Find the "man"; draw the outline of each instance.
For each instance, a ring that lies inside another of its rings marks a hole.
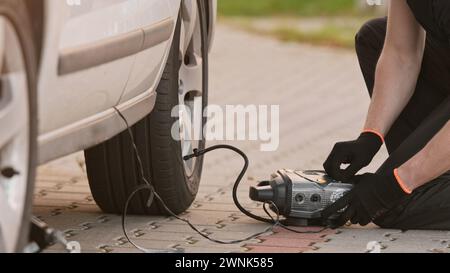
[[[366,225],[371,222],[386,228],[413,229],[450,229],[450,0],[391,0],[390,4],[388,18],[372,20],[363,26],[356,37],[356,48],[361,68],[372,99],[364,129],[359,138],[353,141],[337,143],[323,166],[328,174],[335,179],[355,185],[354,189],[323,212],[323,217],[327,218],[338,211],[342,213],[336,227],[344,224],[349,220],[354,224]],[[358,171],[369,164],[384,142],[387,146],[389,157],[376,173],[370,173],[354,176]],[[344,170],[343,164],[350,164]]]

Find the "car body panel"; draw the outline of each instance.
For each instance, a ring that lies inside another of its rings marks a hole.
[[[46,17],[43,53],[41,62],[38,92],[39,96],[38,100],[40,123],[40,134],[44,134],[60,128],[114,106],[126,84],[127,76],[133,64],[134,55],[114,62],[99,66],[94,69],[88,69],[67,75],[59,76],[58,69],[60,52],[66,48],[89,45],[93,41],[106,37],[113,37],[126,31],[123,27],[112,30],[116,22],[113,18],[108,19],[107,13],[110,8],[117,6],[117,2],[125,1],[93,0],[82,1],[80,5],[70,5],[63,1],[55,1],[47,0],[46,5]],[[97,14],[102,21],[103,33],[97,27],[89,26],[96,25],[92,14]],[[73,26],[77,23],[79,27]]]
[[[171,43],[171,39],[146,49],[137,54],[127,85],[120,99],[119,103],[123,103],[144,92],[153,92],[159,82],[158,80],[162,73],[165,66],[166,58],[169,52]],[[163,22],[169,20],[173,23],[172,30],[174,31],[179,11],[180,1],[141,0],[141,12],[136,14],[137,17],[141,17],[147,26],[150,26],[156,22]],[[160,12],[154,13],[148,13],[149,10],[160,10]],[[149,38],[153,35],[149,34]]]
[[[99,144],[113,137],[120,132],[126,129],[124,122],[114,108],[110,108],[104,111],[46,134],[39,137],[39,154],[38,163],[43,164],[52,160]],[[117,106],[116,107],[127,120],[130,125],[134,124],[143,118],[153,109],[156,99],[156,92],[146,92]]]

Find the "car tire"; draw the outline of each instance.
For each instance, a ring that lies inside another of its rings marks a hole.
[[[0,134],[3,134],[4,139],[0,138],[0,196],[2,204],[0,204],[0,252],[23,252],[29,241],[29,231],[37,160],[37,59],[33,37],[33,29],[28,15],[25,0],[1,0],[0,4],[1,28],[1,48],[2,48],[0,91]],[[2,122],[7,121],[13,125],[3,128]],[[12,206],[7,206],[10,201]],[[8,115],[9,110],[12,114]]]
[[[181,141],[173,139],[172,134],[173,125],[179,121],[177,117],[172,117],[172,111],[179,103],[180,77],[180,70],[182,65],[186,60],[184,53],[180,50],[183,8],[181,10],[167,63],[157,90],[156,103],[152,113],[136,124],[131,127],[142,164],[145,177],[150,181],[169,209],[178,214],[183,212],[190,207],[197,194],[202,171],[203,159],[197,159],[192,172],[188,175],[184,163]],[[94,200],[103,211],[109,213],[122,213],[127,199],[137,186],[143,184],[141,180],[138,167],[129,134],[125,131],[119,135],[97,146],[85,151],[85,156],[89,183]],[[201,42],[202,74],[202,108],[207,107],[208,93],[208,55],[206,13],[204,1],[199,0],[197,4],[198,8]],[[156,201],[149,208],[147,204],[149,192],[140,192],[131,202],[127,211],[132,214],[151,215],[159,214],[168,215],[167,211]],[[204,148],[205,142],[203,138],[198,142],[198,148]],[[206,119],[202,118],[203,124]]]

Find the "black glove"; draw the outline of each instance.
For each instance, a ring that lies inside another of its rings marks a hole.
[[[322,219],[327,220],[331,216],[343,210],[338,219],[333,222],[332,228],[340,227],[350,220],[352,224],[359,224],[363,226],[368,224],[396,205],[403,198],[412,193],[406,189],[404,190],[397,179],[392,171],[392,175],[384,176],[368,173],[358,176],[356,176],[348,182],[352,183],[356,186],[344,196],[333,204],[326,208],[322,213]]]
[[[383,144],[383,140],[381,136],[371,132],[363,132],[356,141],[342,142],[336,144],[325,162],[323,166],[328,175],[334,179],[340,181],[345,182],[351,178],[360,170],[370,164],[373,158],[380,149]],[[341,164],[351,164],[345,169],[341,169]]]

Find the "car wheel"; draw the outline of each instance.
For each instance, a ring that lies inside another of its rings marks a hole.
[[[33,44],[31,27],[24,2],[20,0],[2,0],[0,4],[0,133],[0,252],[22,252],[28,241],[33,190],[35,177],[37,128],[36,99],[36,70],[35,53]]]
[[[197,194],[201,176],[203,163],[201,158],[184,161],[183,156],[189,154],[196,148],[204,148],[205,142],[203,136],[195,140],[191,140],[189,131],[185,125],[190,123],[203,125],[205,121],[202,113],[208,102],[208,55],[206,13],[204,1],[184,1],[193,5],[189,7],[185,6],[181,9],[169,57],[157,91],[156,105],[152,113],[132,127],[133,132],[139,154],[142,160],[145,175],[151,182],[168,207],[177,214],[185,211],[193,202]],[[85,151],[86,164],[89,182],[94,199],[103,211],[111,213],[121,213],[128,197],[138,185],[143,183],[140,179],[138,167],[128,133],[125,132],[100,145]],[[148,193],[141,193],[132,200],[129,207],[129,212],[135,214],[168,214],[156,201],[151,207],[147,207]],[[179,111],[179,117],[173,114],[173,109],[179,105],[184,106],[189,111]],[[189,23],[196,22],[189,28]]]

